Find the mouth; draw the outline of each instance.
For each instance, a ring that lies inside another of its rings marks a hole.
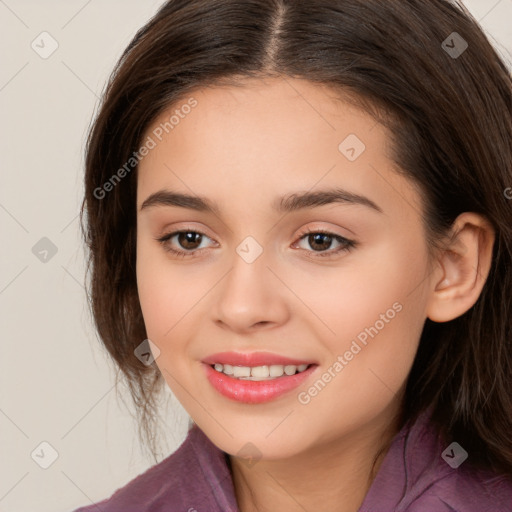
[[[306,381],[318,367],[318,363],[293,359],[268,353],[259,353],[245,354],[229,352],[213,355],[203,360],[202,365],[210,383],[215,390],[225,397],[235,401],[250,404],[257,404],[271,401],[293,390]]]

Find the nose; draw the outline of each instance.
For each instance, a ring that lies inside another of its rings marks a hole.
[[[290,296],[282,282],[276,276],[276,270],[269,267],[270,262],[265,250],[261,255],[251,262],[235,252],[232,261],[232,267],[217,288],[213,309],[214,315],[214,321],[224,328],[239,333],[247,333],[264,328],[270,328],[285,323],[288,319],[290,314],[288,303]]]

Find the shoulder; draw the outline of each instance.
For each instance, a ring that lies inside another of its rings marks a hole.
[[[471,449],[454,442],[445,442],[432,422],[428,413],[423,413],[412,426],[405,427],[395,437],[359,512],[368,512],[376,510],[380,512],[512,512],[512,480],[488,471],[474,469],[468,462],[471,456]]]
[[[95,512],[99,509],[103,512],[170,512],[177,511],[184,512],[198,510],[237,512],[231,477],[225,458],[225,454],[212,443],[195,424],[189,431],[185,440],[177,450],[165,459],[138,476],[121,488],[115,491],[111,497],[93,505],[77,509],[75,512]]]
[[[489,472],[461,466],[457,468],[448,468],[446,472],[442,474],[438,469],[426,470],[422,482],[417,482],[413,485],[400,510],[404,512],[477,512],[487,511],[492,512],[512,512],[512,481],[503,476]]]
[[[454,472],[437,481],[430,489],[426,489],[406,510],[410,512],[446,511],[451,512],[480,512],[484,511],[495,512],[512,512],[512,482],[504,477],[487,472],[468,469],[460,472]]]
[[[512,479],[499,475],[488,470],[476,469],[471,465],[471,446],[463,447],[455,441],[444,441],[434,423],[433,425],[426,414],[418,423],[415,430],[412,434],[411,443],[406,453],[406,463],[411,480],[410,485],[410,502],[404,510],[411,512],[445,511],[454,512],[479,512],[483,511],[512,512]]]

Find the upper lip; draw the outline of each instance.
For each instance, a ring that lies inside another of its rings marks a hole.
[[[268,352],[254,352],[250,353],[230,352],[223,352],[219,353],[213,354],[203,359],[202,362],[208,364],[228,364],[234,366],[247,366],[251,367],[269,365],[293,365],[298,366],[304,364],[316,364],[311,361],[302,360],[286,357],[281,355]]]

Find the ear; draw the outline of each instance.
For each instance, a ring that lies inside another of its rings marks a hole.
[[[444,322],[452,320],[462,315],[475,304],[479,297],[491,268],[493,248],[495,237],[495,230],[485,217],[471,212],[465,212],[457,217],[452,227],[450,241],[437,256],[438,271],[433,274],[431,295],[428,301],[426,313],[428,318],[435,322]]]

